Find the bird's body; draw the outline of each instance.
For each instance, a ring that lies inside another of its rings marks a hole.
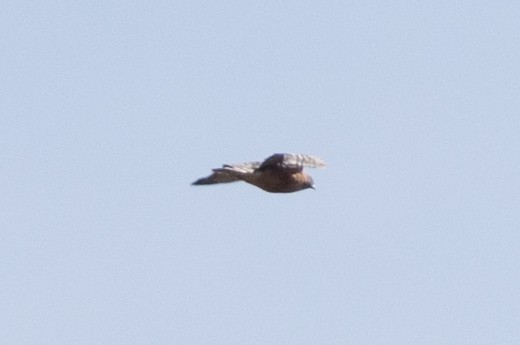
[[[225,165],[221,168],[213,169],[213,174],[207,177],[195,181],[192,185],[202,185],[243,181],[256,186],[268,192],[277,193],[290,193],[310,188],[314,188],[313,181],[311,176],[303,172],[303,166],[314,167],[321,167],[326,164],[319,158],[307,155],[295,154],[274,154],[262,162],[256,162],[233,165]]]

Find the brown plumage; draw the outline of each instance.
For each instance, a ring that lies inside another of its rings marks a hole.
[[[213,169],[213,173],[207,177],[199,179],[191,184],[196,185],[204,185],[240,181],[244,181],[271,193],[290,193],[310,188],[314,189],[312,177],[303,172],[303,167],[322,167],[326,165],[321,159],[312,156],[300,154],[274,154],[262,162],[256,162],[233,165],[225,165],[221,168]]]

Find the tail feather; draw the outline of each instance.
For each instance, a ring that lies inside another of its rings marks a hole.
[[[213,169],[213,174],[203,178],[201,178],[192,183],[192,185],[205,185],[222,183],[226,183],[235,182],[240,180],[237,175],[237,172],[234,171],[232,167],[225,167],[223,168]]]

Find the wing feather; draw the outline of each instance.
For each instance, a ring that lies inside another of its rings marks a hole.
[[[273,168],[282,168],[293,169],[297,171],[301,171],[305,167],[309,167],[314,168],[323,167],[326,165],[324,161],[318,157],[304,154],[289,154],[286,153],[282,154],[275,154],[267,158],[261,165],[258,169],[260,170],[264,170],[269,167]]]

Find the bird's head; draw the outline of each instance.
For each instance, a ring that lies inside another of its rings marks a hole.
[[[307,175],[306,178],[307,176],[305,183],[303,185],[304,189],[310,188],[314,190],[316,190],[312,177]]]

